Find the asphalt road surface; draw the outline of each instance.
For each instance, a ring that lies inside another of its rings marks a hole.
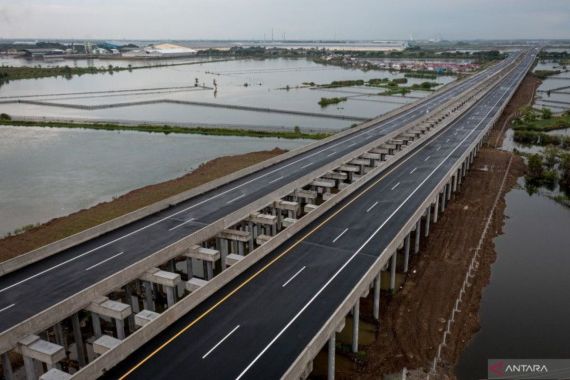
[[[439,182],[474,141],[519,84],[533,61],[532,56],[526,56],[523,62],[512,73],[448,128],[356,194],[298,233],[287,242],[178,321],[108,372],[105,378],[118,378],[126,375],[130,379],[276,379],[281,377],[323,325],[334,312]]]
[[[262,170],[133,223],[71,248],[14,272],[0,277],[0,334],[22,321],[27,319],[74,294],[198,230],[207,225],[296,179],[398,128],[423,115],[479,81],[482,77],[472,77],[457,87],[444,92],[410,110],[364,130],[350,135],[338,141],[334,141]],[[513,58],[509,58],[490,70],[497,70]]]

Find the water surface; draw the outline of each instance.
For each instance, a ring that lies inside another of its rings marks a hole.
[[[276,148],[293,149],[311,142],[307,140],[264,139],[243,137],[218,137],[172,134],[168,135],[123,131],[103,131],[26,127],[2,127],[0,129],[0,236],[25,225],[45,222],[55,217],[62,216],[107,200],[134,189],[178,177],[196,168],[199,164],[217,157]]]

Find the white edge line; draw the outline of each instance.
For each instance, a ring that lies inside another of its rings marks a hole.
[[[304,266],[290,278],[281,286],[284,287],[287,285],[303,271],[306,267],[307,266]]]
[[[47,269],[42,271],[4,288],[0,289],[0,293],[22,284],[53,270],[68,263],[76,260],[84,256],[114,243],[173,217],[203,204],[211,200],[222,196],[232,191],[270,175],[278,171],[298,163],[304,160],[315,156],[325,151],[354,139],[362,136],[362,134],[357,132],[356,134],[308,155],[254,178],[234,187],[174,213],[129,233],[111,241],[83,253]],[[390,120],[386,121],[385,124],[381,122],[375,126],[369,127],[368,132],[374,131],[378,129],[384,129],[395,122],[403,119],[407,119],[415,112],[431,105],[429,102],[420,105],[416,108],[413,108]],[[476,78],[472,77],[466,82],[459,84],[457,88],[453,89],[448,93],[443,93],[441,98],[437,99],[431,99],[436,106],[444,103],[437,103],[438,101],[445,101],[451,98],[450,96],[451,92],[460,88]]]
[[[235,379],[238,380],[242,378],[247,372],[259,359],[283,334],[299,317],[333,281],[352,261],[391,219],[404,205],[428,180],[475,131],[483,121],[482,119],[481,122],[466,135],[456,146],[429,174],[388,217],[361,246],[329,279],[315,294],[301,309],[269,343],[265,347],[248,365]],[[495,107],[509,91],[508,91],[491,107],[485,118],[493,111]]]
[[[104,260],[85,269],[87,271],[88,271],[105,263],[125,253],[126,252],[122,251]]]
[[[7,310],[13,307],[14,305],[15,307],[15,303],[12,304],[7,306],[1,309],[0,308],[0,312],[6,311]]]
[[[205,354],[202,357],[202,359],[204,359],[210,354],[221,344],[231,335],[241,326],[239,325],[238,325],[224,337],[214,346]]]
[[[334,243],[348,231],[348,228],[344,228],[346,229],[342,231],[332,242]]]
[[[182,226],[195,220],[196,219],[192,218],[188,220],[187,220],[182,223],[175,226],[169,229],[169,231],[175,230],[176,229]]]

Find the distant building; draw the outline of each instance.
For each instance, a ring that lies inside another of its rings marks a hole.
[[[24,57],[34,59],[41,59],[59,56],[65,54],[65,51],[60,49],[38,48],[32,48],[28,49],[23,49]]]
[[[193,49],[178,45],[165,43],[163,44],[150,45],[140,49],[135,49],[124,53],[123,56],[126,57],[167,58],[172,57],[184,57],[196,55],[197,51]]]

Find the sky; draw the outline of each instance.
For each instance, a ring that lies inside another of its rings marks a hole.
[[[570,0],[309,0],[41,0],[0,0],[0,38],[127,39],[257,39],[270,38],[273,29],[274,38],[299,39],[410,39],[423,39],[439,37],[452,40],[465,39],[570,38]]]

